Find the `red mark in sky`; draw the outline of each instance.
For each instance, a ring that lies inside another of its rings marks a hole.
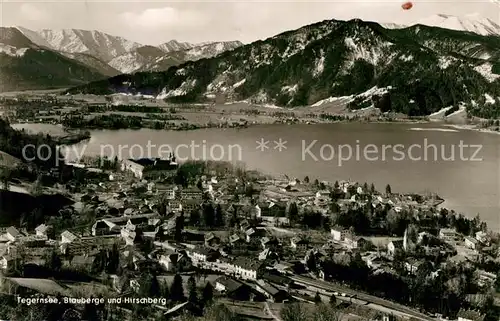
[[[403,10],[408,10],[412,8],[413,6],[412,2],[407,2],[403,4],[401,5],[403,6],[401,6]]]

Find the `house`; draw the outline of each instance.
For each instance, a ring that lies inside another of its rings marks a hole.
[[[274,284],[285,287],[289,287],[294,285],[295,284],[293,280],[288,277],[280,275],[280,274],[275,271],[271,271],[261,275],[261,279],[262,279],[269,283]]]
[[[263,280],[260,279],[256,281],[256,287],[257,291],[261,292],[269,301],[277,303],[280,303],[284,301],[288,298],[288,293],[283,290],[281,290],[267,282]]]
[[[175,214],[180,213],[183,211],[182,201],[175,199],[174,200],[170,200],[168,203],[168,212],[175,213]]]
[[[159,234],[158,234],[160,230],[160,226],[156,226],[156,227],[152,225],[148,225],[148,227],[141,229],[143,236],[143,237],[155,240]]]
[[[61,234],[61,243],[71,243],[78,239],[78,237],[72,233],[67,230],[62,233]]]
[[[321,190],[316,193],[314,203],[316,206],[321,207],[329,205],[331,201],[330,192],[331,191],[325,190]]]
[[[478,246],[479,241],[477,239],[467,236],[465,238],[465,244],[468,248],[473,249],[475,250]]]
[[[228,264],[230,269],[234,274],[237,277],[244,279],[256,280],[261,272],[263,266],[261,262],[244,257],[237,257],[236,259]]]
[[[42,224],[35,228],[35,232],[37,236],[43,236],[48,237],[52,229],[52,227],[48,225],[44,224]]]
[[[247,285],[234,279],[225,276],[218,278],[215,282],[215,288],[218,292],[222,293],[226,296],[233,300],[243,301],[247,301],[250,299],[250,295],[251,291]]]
[[[459,239],[459,235],[454,228],[444,228],[439,230],[439,238],[445,241],[451,242],[454,241],[458,241]]]
[[[190,213],[195,210],[201,210],[203,201],[202,199],[188,198],[189,199],[185,199],[181,200],[182,209],[186,212],[184,213]]]
[[[409,258],[408,261],[405,262],[405,269],[411,274],[416,274],[424,262],[425,261],[418,260],[411,258]]]
[[[213,247],[217,245],[221,242],[220,238],[216,236],[213,232],[210,232],[205,234],[205,246],[209,247]]]
[[[178,253],[171,253],[173,254],[162,255],[160,256],[159,263],[163,266],[164,266],[167,271],[171,272],[176,270],[177,264],[180,254]]]
[[[157,185],[156,188],[157,192],[163,194],[166,200],[172,200],[176,199],[176,197],[178,193],[178,188],[176,185],[160,186]]]
[[[167,271],[176,273],[190,270],[192,267],[192,262],[190,258],[186,254],[182,252],[178,252],[176,253],[164,254],[159,257],[159,262]]]
[[[254,228],[250,228],[246,230],[245,233],[246,242],[248,242],[248,244],[251,240],[256,238],[256,232]]]
[[[271,218],[278,217],[285,217],[286,209],[286,204],[270,202],[261,202],[257,204],[260,210],[260,218],[264,220],[265,220],[265,217]]]
[[[196,188],[185,188],[187,189],[182,189],[180,193],[181,197],[181,199],[195,199],[202,200],[203,198],[203,193],[200,189]]]
[[[6,234],[7,239],[8,239],[13,242],[17,240],[18,238],[22,236],[22,234],[14,227],[12,226],[8,228],[7,227]]]
[[[263,249],[269,249],[272,251],[276,251],[280,244],[278,240],[275,238],[263,237],[261,240],[261,242]]]
[[[496,274],[482,270],[476,270],[475,273],[477,275],[478,285],[482,286],[486,286],[486,285],[490,286],[494,284],[495,283],[497,278]]]
[[[188,256],[192,259],[195,265],[199,262],[203,262],[214,261],[218,258],[217,254],[219,253],[218,251],[214,251],[210,249],[203,247],[195,247],[194,249],[186,251]]]
[[[290,221],[288,217],[280,216],[261,216],[261,220],[266,223],[275,226],[288,226],[290,225]]]
[[[37,235],[27,235],[29,236],[24,236],[19,239],[20,243],[24,246],[30,248],[40,248],[45,247],[47,240],[48,240],[47,236]]]
[[[128,219],[126,225],[135,227],[135,229],[139,228],[141,229],[146,227],[151,224],[149,223],[152,222],[157,222],[149,219],[156,218],[155,214],[143,214],[141,215],[136,215],[128,217]]]
[[[121,236],[127,245],[132,245],[137,241],[139,241],[139,234],[138,234],[134,225],[127,225],[127,226],[121,229]]]
[[[246,243],[239,235],[235,234],[234,234],[230,236],[229,241],[232,248],[239,249],[246,248]]]
[[[92,227],[92,236],[99,236],[112,234],[114,232],[118,232],[112,228],[117,225],[108,220],[104,219],[95,222]]]
[[[374,269],[374,270],[380,268],[382,264],[381,259],[378,253],[374,253],[372,252],[367,255],[363,256],[362,259],[366,264],[369,268]]]
[[[393,240],[395,241],[391,241],[387,246],[387,249],[388,253],[390,256],[394,256],[396,253],[404,251],[403,240]]]
[[[136,178],[141,179],[143,178],[143,172],[145,167],[142,165],[131,159],[127,159],[122,161],[120,167],[121,171],[128,171],[132,173]]]
[[[361,247],[368,242],[363,238],[359,236],[353,235],[346,235],[344,239],[344,241],[348,247],[352,249],[356,249]]]
[[[251,226],[248,220],[247,219],[243,219],[239,224],[241,231],[245,232],[247,230],[250,228],[251,228]]]
[[[291,248],[300,251],[304,251],[308,249],[309,243],[308,241],[299,237],[294,237],[290,240],[290,244]]]
[[[484,315],[477,311],[471,310],[466,310],[462,308],[463,309],[460,309],[457,315],[458,319],[458,321],[484,321],[485,315]]]
[[[476,240],[483,244],[488,245],[490,240],[488,234],[482,231],[477,231],[475,235]]]
[[[258,218],[256,219],[261,218],[262,214],[262,212],[260,207],[257,203],[251,210],[251,217]]]
[[[334,240],[337,241],[343,241],[346,234],[347,233],[346,230],[340,227],[333,227],[335,228],[331,228],[331,234]]]
[[[9,254],[5,254],[7,255],[3,255],[0,259],[0,269],[5,272],[11,272],[15,270],[18,266],[20,264],[20,260],[17,256]]]

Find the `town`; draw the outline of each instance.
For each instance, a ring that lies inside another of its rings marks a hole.
[[[0,96],[1,114],[12,123],[33,123],[62,124],[66,130],[108,129],[110,130],[147,128],[157,130],[191,130],[205,128],[244,128],[252,125],[265,124],[296,124],[301,123],[308,124],[359,121],[405,121],[418,122],[426,119],[420,117],[407,117],[390,113],[381,114],[373,110],[347,110],[340,105],[333,108],[318,107],[307,111],[295,111],[254,104],[248,102],[223,104],[212,102],[201,104],[172,104],[142,96],[112,95],[103,97],[93,96],[63,96],[52,94],[31,94],[26,93],[13,96]]]
[[[3,229],[0,238],[2,318],[13,319],[30,314],[43,315],[39,320],[165,320],[174,318],[199,317],[300,321],[319,311],[334,320],[442,320],[477,321],[498,319],[499,236],[488,230],[478,217],[471,219],[438,206],[444,201],[436,195],[400,194],[392,191],[388,184],[380,192],[373,184],[344,181],[327,182],[312,178],[272,177],[247,169],[243,165],[208,161],[189,161],[178,164],[174,154],[165,159],[126,159],[88,158],[77,163],[67,163],[57,168],[39,162],[34,170],[12,155],[2,151],[1,203]],[[19,298],[30,298],[39,304],[23,304]],[[92,304],[92,299],[114,304]],[[52,300],[60,304],[41,304]],[[12,133],[4,126],[2,132]]]

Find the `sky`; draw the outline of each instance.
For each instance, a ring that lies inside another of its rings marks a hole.
[[[404,1],[394,0],[377,1],[371,0],[321,0],[273,1],[251,0],[242,1],[220,0],[137,1],[111,0],[105,1],[89,0],[85,1],[67,0],[33,0],[29,1],[13,0],[0,0],[0,26],[22,26],[33,30],[42,29],[67,29],[71,28],[97,30],[138,42],[142,44],[157,45],[173,39],[192,42],[239,40],[245,43],[267,38],[284,31],[298,28],[305,25],[327,19],[348,20],[354,18],[372,21],[408,24],[438,13],[462,16],[473,13],[492,20],[500,24],[500,4],[492,2],[497,0],[454,0],[432,1],[414,0],[412,10],[402,10],[401,5]]]

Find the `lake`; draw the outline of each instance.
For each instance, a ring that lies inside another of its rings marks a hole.
[[[500,179],[500,135],[466,130],[458,130],[436,124],[372,123],[343,123],[339,124],[293,125],[264,125],[241,129],[207,129],[192,131],[157,131],[148,129],[111,131],[105,130],[91,131],[92,138],[88,141],[71,147],[67,154],[68,159],[73,159],[81,153],[93,155],[103,154],[122,158],[167,156],[173,150],[179,158],[192,158],[219,159],[245,162],[247,169],[255,169],[275,175],[285,174],[302,180],[306,175],[312,180],[351,180],[369,184],[373,182],[379,190],[384,191],[386,184],[390,184],[394,192],[436,192],[447,201],[442,205],[474,217],[478,212],[492,230],[500,231],[499,211],[500,207],[499,189]],[[54,125],[36,124],[17,124],[12,127],[55,134],[61,133],[62,128]]]

